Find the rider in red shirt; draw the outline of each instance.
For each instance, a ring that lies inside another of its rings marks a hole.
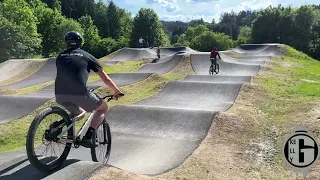
[[[211,51],[210,59],[211,63],[212,66],[214,64],[216,68],[217,60],[216,62],[217,58],[217,56],[216,58],[217,54],[220,59],[221,59],[220,55],[216,47]]]

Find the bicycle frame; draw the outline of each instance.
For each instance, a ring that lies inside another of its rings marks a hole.
[[[75,135],[75,123],[80,119],[77,117],[71,119],[72,123],[56,137],[60,139],[60,142],[69,143],[73,143],[75,139],[77,137],[81,140],[87,131],[90,125],[94,115],[95,111],[93,111],[90,115],[89,117],[84,124],[77,135],[76,137]],[[73,133],[74,133],[72,138],[74,139],[70,140],[72,139],[62,139],[62,137],[70,128],[73,128]]]
[[[82,140],[83,137],[89,128],[92,120],[93,118],[93,116],[96,111],[95,109],[90,115],[89,117],[81,128],[76,137],[75,134],[75,122],[81,119],[79,117],[75,117],[71,119],[72,123],[56,137],[60,139],[60,142],[69,143],[73,143],[77,137],[78,138],[80,139],[78,140]],[[62,139],[63,135],[71,128],[73,128],[73,133],[72,140],[70,139]],[[103,99],[108,98],[109,96],[108,102],[113,99],[114,99],[112,95],[109,95],[102,98]],[[61,125],[56,128],[60,128],[63,127],[64,124]],[[122,96],[125,94],[119,94]],[[94,89],[90,90],[92,92],[93,90]],[[78,115],[81,117],[82,113],[81,115]]]

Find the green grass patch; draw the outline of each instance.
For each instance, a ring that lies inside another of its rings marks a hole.
[[[263,86],[266,90],[274,95],[280,95],[287,96],[300,95],[307,96],[320,97],[320,90],[319,86],[320,80],[320,62],[316,60],[311,58],[304,54],[295,50],[289,46],[285,46],[286,53],[283,57],[275,59],[270,65],[270,71],[274,73],[266,78],[264,78]]]
[[[295,50],[291,47],[285,46],[286,53],[280,57],[274,57],[272,61],[267,63],[260,74],[253,79],[253,84],[248,85],[243,88],[240,98],[231,112],[234,112],[242,118],[246,120],[245,124],[245,128],[238,140],[243,142],[242,146],[249,146],[247,142],[254,142],[263,144],[267,142],[271,143],[276,153],[262,152],[265,150],[259,150],[269,161],[259,165],[255,164],[256,159],[253,159],[251,164],[252,172],[260,173],[259,177],[280,177],[281,174],[285,176],[281,179],[290,179],[290,177],[283,174],[288,174],[288,167],[284,164],[282,150],[284,141],[287,136],[293,132],[294,128],[298,125],[303,125],[308,127],[311,132],[315,132],[316,138],[320,138],[318,131],[320,126],[317,122],[318,114],[316,109],[320,101],[320,81],[319,77],[320,67],[320,62],[311,58],[304,54]],[[271,167],[278,170],[273,172],[264,170]],[[252,154],[252,156],[257,156],[257,154]]]

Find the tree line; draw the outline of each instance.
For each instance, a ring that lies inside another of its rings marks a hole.
[[[238,13],[233,12],[227,13],[223,13],[220,18],[220,22],[216,23],[214,19],[209,23],[205,22],[201,19],[182,24],[174,22],[165,22],[165,27],[172,44],[179,46],[181,45],[186,46],[202,51],[206,51],[210,50],[210,46],[216,46],[221,50],[242,44],[249,43],[280,43],[289,45],[317,59],[320,59],[320,5],[305,5],[297,8],[287,7],[280,6],[274,7],[270,6],[264,10],[258,11],[241,11]]]
[[[84,43],[83,48],[98,58],[102,57],[120,48],[138,46],[138,39],[142,37],[145,41],[145,46],[187,46],[200,51],[209,51],[214,47],[224,50],[246,43],[280,43],[287,44],[316,58],[320,59],[320,5],[306,5],[296,8],[279,6],[275,7],[269,7],[260,11],[242,11],[238,13],[232,12],[222,14],[218,23],[213,19],[211,23],[205,22],[201,19],[193,20],[187,23],[178,21],[170,22],[160,21],[157,14],[151,8],[142,8],[133,18],[131,13],[119,7],[111,0],[105,3],[101,0],[97,2],[93,0],[1,0],[0,5],[0,62],[12,58],[26,58],[38,56],[45,57],[51,57],[65,49],[64,38],[65,33],[72,30],[77,31],[84,35]]]
[[[122,47],[137,47],[139,37],[144,38],[149,45],[169,45],[170,43],[163,29],[162,23],[160,22],[157,14],[151,9],[145,8],[141,8],[138,14],[133,19],[131,14],[124,9],[119,8],[112,0],[105,4],[102,0],[96,3],[92,0],[2,0],[0,3],[0,62],[9,59],[13,58],[48,57],[56,56],[57,54],[65,49],[64,36],[68,31],[77,31],[83,34],[84,41],[83,48],[98,58],[102,57]]]

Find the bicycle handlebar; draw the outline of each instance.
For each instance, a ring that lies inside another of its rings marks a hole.
[[[117,100],[117,98],[116,98],[112,95],[108,95],[104,97],[101,98],[104,99],[108,98],[107,102],[108,102],[114,99]],[[117,95],[123,96],[126,94],[123,93],[121,93]],[[91,89],[88,91],[92,92],[96,89]]]
[[[109,95],[104,97],[101,99],[105,99],[108,98],[107,102],[108,102],[114,99],[116,100],[118,99],[113,96],[113,95]],[[124,95],[125,94],[121,93],[117,95],[124,96]]]

